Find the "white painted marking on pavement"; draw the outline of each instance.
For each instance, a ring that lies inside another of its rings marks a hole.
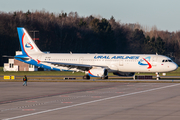
[[[65,109],[78,106],[92,103],[103,101],[116,98],[127,96],[132,95],[143,93],[153,91],[167,88],[176,86],[180,85],[180,84],[173,84],[175,85],[171,85],[158,88],[151,89],[137,92],[130,93],[116,96],[105,98],[97,100],[95,100],[87,102],[76,104],[68,106],[58,108],[42,111],[33,113],[24,115],[18,116],[15,117],[2,119],[3,120],[11,120],[20,118],[24,117],[31,116],[44,113],[51,112],[53,111]]]

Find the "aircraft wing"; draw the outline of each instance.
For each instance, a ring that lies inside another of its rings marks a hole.
[[[81,64],[67,63],[51,62],[45,61],[40,61],[42,62],[49,63],[56,66],[59,66],[71,68],[75,68],[85,71],[86,70],[87,71],[93,67],[98,67],[107,68],[108,70],[108,66],[104,66],[92,65]]]

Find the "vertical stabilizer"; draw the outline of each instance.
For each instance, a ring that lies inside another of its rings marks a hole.
[[[28,55],[29,56],[31,54],[35,54],[42,53],[36,45],[32,39],[24,28],[20,27],[17,28],[17,29],[19,37],[20,44],[21,46],[22,54],[24,55]]]

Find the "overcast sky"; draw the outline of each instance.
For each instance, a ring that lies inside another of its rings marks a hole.
[[[162,30],[166,31],[167,30],[171,32],[174,31],[180,31],[180,0],[0,0],[0,11],[7,12],[21,11],[27,12],[28,10],[33,11],[40,10],[38,11],[43,10],[55,13],[60,13],[63,11],[67,13],[72,12],[76,12],[81,16],[99,15],[109,20],[112,15],[117,20],[115,21],[119,21],[122,23],[138,23],[144,26],[147,26],[151,28],[153,25],[157,26],[158,30]]]

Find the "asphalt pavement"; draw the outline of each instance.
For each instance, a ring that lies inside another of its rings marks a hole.
[[[122,83],[112,82],[60,82],[29,82],[27,86],[22,86],[22,82],[0,82],[0,119],[5,120],[30,120],[34,119],[41,120],[49,119],[54,120],[106,120],[144,120],[142,119],[151,120],[179,120],[180,116],[180,93],[179,91],[180,87],[180,83],[130,83],[126,82]]]

